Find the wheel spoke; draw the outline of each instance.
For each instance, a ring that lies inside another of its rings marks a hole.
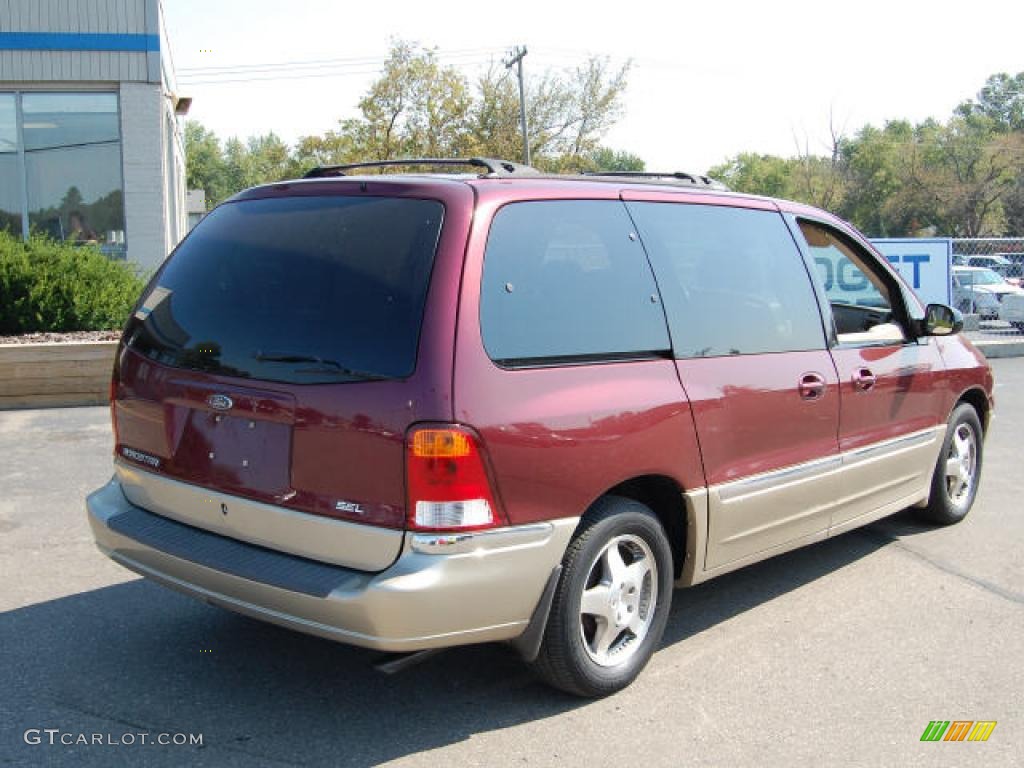
[[[641,618],[638,613],[635,613],[630,620],[627,627],[635,637],[640,637],[646,623],[646,619]]]
[[[614,543],[604,552],[604,565],[606,578],[612,587],[616,587],[622,583],[626,570],[626,566],[623,560],[618,546]]]
[[[970,454],[970,450],[971,448],[969,439],[958,430],[958,431],[954,437],[954,445],[957,458],[963,461],[967,459]]]
[[[605,619],[598,620],[592,651],[598,656],[602,657],[606,656],[611,646],[622,630],[616,627],[614,623]]]
[[[964,486],[964,481],[962,476],[959,473],[949,478],[949,495],[955,502],[960,494]]]
[[[624,577],[625,583],[639,591],[643,585],[645,576],[652,570],[649,562],[646,558],[642,558],[633,563],[626,568]]]
[[[591,615],[607,621],[612,613],[610,607],[610,592],[609,587],[605,584],[601,583],[593,587],[584,591],[582,595],[580,610],[582,614]]]
[[[946,476],[950,478],[957,478],[961,476],[963,467],[963,463],[961,459],[955,457],[947,459],[945,469]]]

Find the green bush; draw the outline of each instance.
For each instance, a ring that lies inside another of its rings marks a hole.
[[[42,331],[56,332],[119,329],[124,323],[145,284],[128,263],[111,261],[94,247],[69,245],[36,236],[25,241],[0,230],[0,335],[13,335]]]

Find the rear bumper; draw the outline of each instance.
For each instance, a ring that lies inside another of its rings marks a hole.
[[[573,518],[452,537],[406,536],[400,556],[387,570],[372,574],[260,547],[177,522],[130,504],[114,479],[87,498],[88,516],[98,548],[121,565],[176,590],[222,607],[310,634],[384,651],[403,652],[454,645],[511,639],[520,636],[527,627],[554,567],[558,566],[579,519]]]

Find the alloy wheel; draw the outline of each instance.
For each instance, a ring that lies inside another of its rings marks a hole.
[[[601,551],[591,566],[581,598],[579,624],[584,647],[589,657],[598,665],[608,667],[620,665],[632,657],[641,646],[653,622],[658,595],[658,567],[652,551],[646,541],[635,535],[627,534],[613,537]]]
[[[959,423],[950,442],[947,454],[945,472],[947,493],[951,502],[959,509],[970,502],[975,481],[977,462],[977,437],[971,425],[964,423]]]

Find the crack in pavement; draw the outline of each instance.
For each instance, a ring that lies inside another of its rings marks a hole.
[[[1024,594],[1009,590],[987,580],[970,575],[947,563],[933,558],[920,551],[909,546],[899,537],[876,530],[861,528],[854,532],[876,542],[894,546],[901,551],[910,555],[945,574],[953,576],[1004,599],[1019,605],[1024,603]]]

